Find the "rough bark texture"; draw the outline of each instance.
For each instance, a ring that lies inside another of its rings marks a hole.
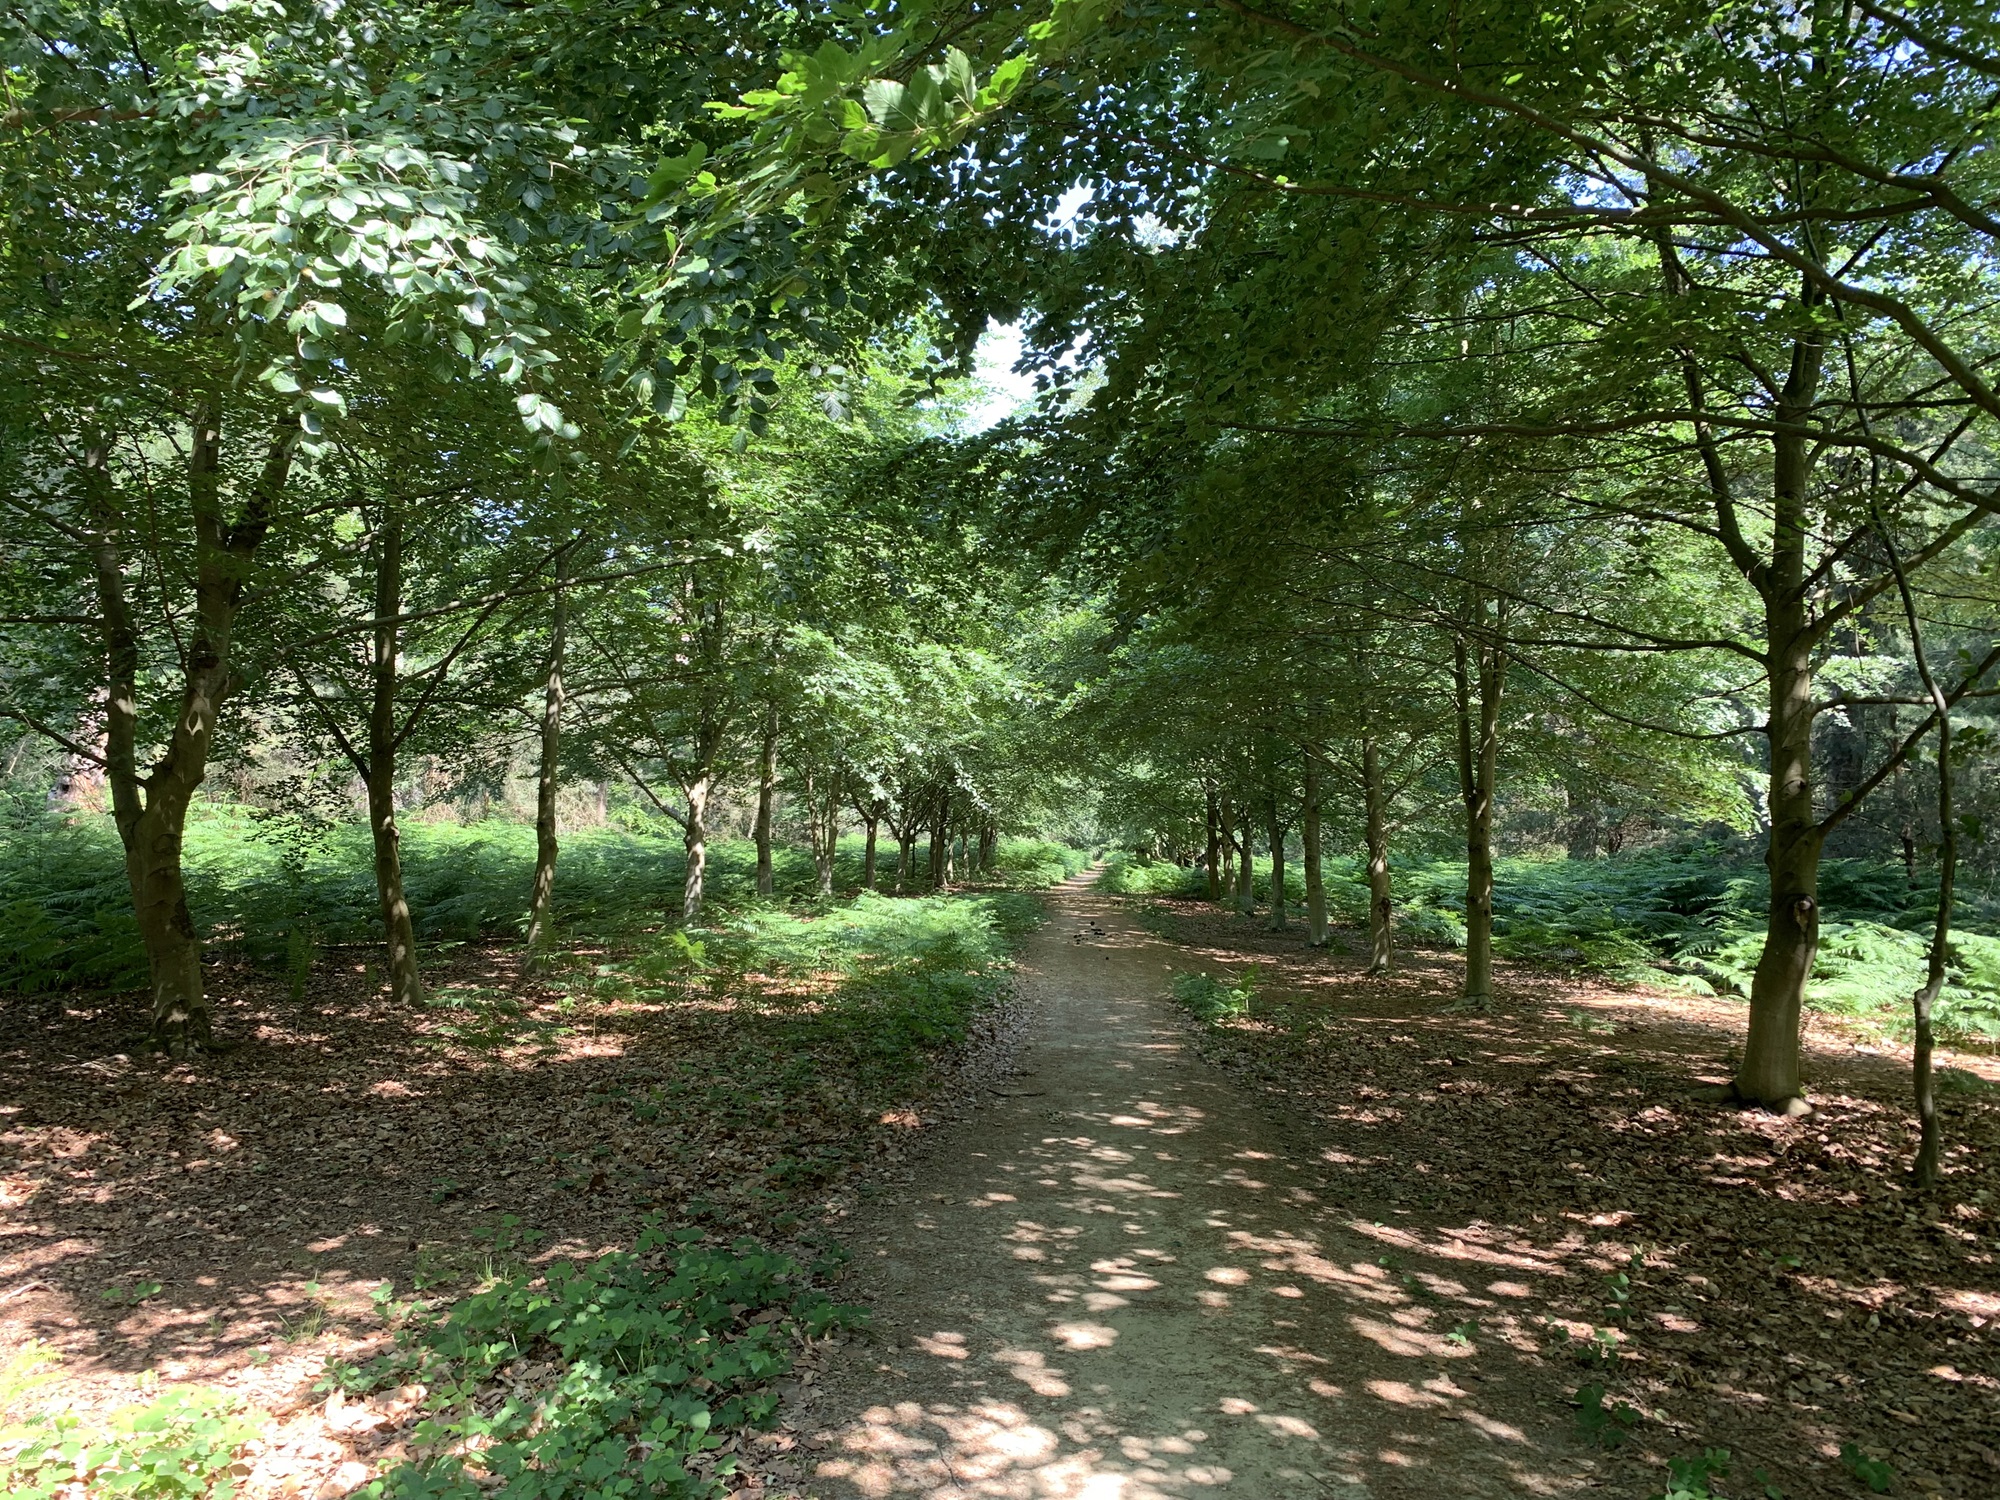
[[[1478,1007],[1492,999],[1492,899],[1493,893],[1492,824],[1497,763],[1498,718],[1505,671],[1505,658],[1497,646],[1459,636],[1454,641],[1454,669],[1458,716],[1458,765],[1464,807],[1468,863],[1466,905],[1466,965],[1463,1000]]]
[[[779,726],[777,707],[774,702],[767,710],[759,752],[759,787],[754,836],[756,843],[756,893],[761,896],[771,896],[774,888],[773,849],[773,811]]]
[[[415,1005],[423,999],[413,924],[404,888],[394,793],[398,756],[397,693],[399,682],[400,631],[395,621],[401,612],[402,550],[402,516],[395,504],[385,504],[377,545],[375,606],[366,782],[375,877],[382,920],[392,998],[398,1005]]]
[[[1392,965],[1392,895],[1388,852],[1387,799],[1376,741],[1371,737],[1363,741],[1366,858],[1370,898],[1370,963],[1367,973],[1373,977],[1388,973]]]
[[[565,586],[568,552],[557,553],[541,732],[536,817],[537,850],[526,944],[533,955],[545,952],[553,937],[553,887],[559,851],[557,808],[564,686],[563,674],[568,625],[568,598]]]
[[[1302,830],[1306,912],[1309,946],[1326,947],[1328,940],[1328,919],[1322,867],[1322,839],[1319,768],[1317,760],[1309,754],[1305,760]]]

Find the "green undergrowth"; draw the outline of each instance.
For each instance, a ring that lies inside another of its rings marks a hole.
[[[1503,858],[1495,868],[1495,949],[1508,958],[1704,995],[1746,996],[1763,941],[1768,879],[1753,850],[1715,842],[1693,842],[1598,860]],[[1936,898],[1936,882],[1912,884],[1900,866],[1886,860],[1827,859],[1821,866],[1822,938],[1808,998],[1815,1011],[1869,1020],[1893,1031],[1906,1025],[1911,994],[1923,980]],[[1952,1041],[2000,1046],[2000,900],[1991,891],[1960,889],[1947,983],[1935,1010],[1939,1034]],[[1425,946],[1460,947],[1465,942],[1463,862],[1425,860],[1394,869],[1398,940]],[[1201,895],[1204,874],[1169,863],[1114,856],[1105,875],[1106,889],[1141,895]],[[1330,915],[1339,921],[1364,925],[1370,905],[1365,870],[1358,858],[1327,859],[1323,876]],[[1270,861],[1258,860],[1255,884],[1260,905],[1270,900]],[[1286,870],[1289,900],[1303,904],[1303,877],[1295,860]]]
[[[1104,871],[1099,881],[1099,888],[1110,893],[1148,896],[1165,895],[1198,895],[1205,892],[1205,876],[1201,868],[1189,869],[1169,861],[1153,860],[1123,853],[1114,853],[1107,858]]]
[[[1176,977],[1172,986],[1173,998],[1198,1019],[1208,1025],[1218,1025],[1231,1020],[1249,1019],[1258,987],[1258,968],[1251,964],[1232,982],[1226,983],[1206,973],[1185,973]]]
[[[442,1309],[394,1304],[387,1289],[377,1300],[400,1324],[392,1351],[366,1364],[331,1364],[321,1388],[357,1395],[419,1385],[426,1394],[410,1458],[391,1467],[360,1492],[380,1500],[613,1500],[644,1495],[693,1500],[722,1495],[734,1462],[714,1454],[732,1434],[768,1425],[778,1409],[773,1383],[790,1369],[796,1343],[856,1317],[818,1292],[808,1268],[748,1241],[705,1247],[694,1231],[667,1231],[656,1224],[643,1229],[633,1248],[589,1261],[515,1270]]]
[[[296,828],[237,807],[206,805],[191,815],[185,852],[190,910],[209,944],[273,967],[304,968],[324,945],[379,941],[379,914],[366,827],[347,823],[303,838]],[[82,988],[125,989],[144,984],[146,971],[115,831],[107,819],[69,820],[16,807],[0,823],[0,993]],[[470,825],[412,822],[401,839],[406,887],[420,943],[518,937],[523,932],[535,850],[533,827],[496,821]],[[678,833],[610,827],[565,834],[559,876],[559,917],[566,934],[613,939],[659,923],[679,905],[685,864]],[[1002,839],[997,852],[997,885],[1029,889],[1055,884],[1084,865],[1083,852],[1042,840]],[[706,876],[710,902],[723,910],[753,901],[756,847],[745,840],[712,842]],[[775,850],[777,900],[816,903],[817,875],[805,850]],[[862,839],[843,838],[835,862],[836,889],[858,888],[864,868]],[[886,839],[879,850],[881,881],[893,881],[896,848]]]
[[[181,1387],[103,1414],[81,1415],[54,1405],[32,1410],[11,1425],[0,1425],[0,1491],[14,1500],[79,1500],[83,1497],[115,1496],[133,1500],[226,1500],[236,1492],[235,1460],[239,1449],[261,1431],[262,1415],[246,1410],[239,1398],[204,1387]],[[0,1416],[34,1405],[26,1400],[5,1401],[9,1387],[27,1387],[30,1368],[40,1377],[55,1361],[35,1346],[0,1369]]]
[[[869,893],[822,913],[755,908],[701,929],[654,934],[614,958],[578,965],[555,979],[580,999],[603,1005],[728,1005],[730,1018],[699,1076],[678,1075],[628,1099],[635,1113],[647,1121],[697,1115],[711,1129],[769,1128],[798,1111],[845,1122],[839,1129],[803,1128],[792,1155],[772,1169],[767,1186],[774,1204],[835,1178],[854,1165],[857,1143],[885,1109],[904,1107],[939,1054],[967,1040],[974,1020],[1002,991],[1017,938],[1042,920],[1041,903],[1026,892],[1004,892],[898,899]]]

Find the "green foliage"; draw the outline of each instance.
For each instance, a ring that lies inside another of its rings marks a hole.
[[[1856,1443],[1847,1442],[1840,1447],[1838,1456],[1843,1467],[1873,1493],[1882,1494],[1891,1490],[1896,1473],[1887,1462],[1866,1453]]]
[[[259,837],[266,823],[244,808],[217,806],[198,809],[190,818],[186,850],[191,909],[207,940],[289,973],[296,991],[313,956],[326,943],[367,943],[378,938],[380,921],[366,827],[340,824],[302,852]],[[75,987],[132,988],[145,982],[145,966],[117,840],[108,820],[75,821],[33,814],[0,826],[0,991],[31,992]],[[401,835],[405,882],[420,940],[430,942],[518,936],[524,929],[535,842],[533,827],[499,821],[469,825],[411,822]],[[685,859],[678,839],[612,827],[564,835],[561,872],[564,926],[575,934],[616,938],[659,923],[679,902]],[[998,880],[1029,889],[1058,882],[1085,862],[1082,852],[1042,841],[1004,840]],[[748,902],[754,889],[755,848],[746,841],[717,841],[709,847],[707,880],[712,897],[721,906]],[[806,853],[782,847],[774,851],[779,898],[812,899],[816,876]],[[847,839],[836,859],[837,884],[858,886],[862,868],[860,841]],[[985,909],[1002,927],[1020,919],[1020,909],[998,900]]]
[[[1206,889],[1204,873],[1198,868],[1191,869],[1172,862],[1153,860],[1120,852],[1111,855],[1098,882],[1099,889],[1116,894],[1151,896],[1203,894]]]
[[[1574,1419],[1578,1436],[1596,1446],[1613,1449],[1623,1443],[1637,1426],[1640,1413],[1627,1403],[1607,1399],[1606,1389],[1602,1384],[1588,1383],[1578,1388],[1573,1399],[1575,1410]]]
[[[79,1493],[136,1500],[225,1500],[236,1492],[229,1469],[237,1449],[257,1434],[259,1424],[232,1395],[198,1386],[173,1389],[150,1402],[121,1408],[99,1421],[62,1411],[0,1432],[0,1487],[17,1500],[56,1500]]]
[[[655,1225],[642,1232],[633,1250],[605,1255],[587,1264],[557,1263],[542,1277],[512,1271],[440,1313],[414,1309],[390,1353],[364,1366],[333,1366],[324,1384],[357,1393],[418,1381],[428,1389],[428,1410],[415,1439],[430,1456],[402,1462],[366,1488],[365,1495],[406,1499],[503,1495],[510,1500],[580,1500],[649,1494],[690,1499],[723,1494],[719,1480],[691,1472],[694,1459],[719,1447],[731,1431],[764,1424],[777,1409],[772,1383],[790,1367],[789,1340],[815,1336],[850,1316],[813,1289],[797,1263],[744,1241],[728,1249],[700,1246],[697,1231],[668,1232]],[[712,1473],[731,1472],[725,1460]]]
[[[1249,1018],[1258,985],[1258,967],[1250,964],[1233,983],[1226,984],[1205,973],[1188,973],[1177,976],[1172,987],[1174,999],[1207,1025],[1218,1025],[1228,1021]]]
[[[1713,1487],[1712,1482],[1726,1475],[1731,1467],[1731,1456],[1728,1450],[1712,1448],[1695,1457],[1673,1458],[1668,1461],[1669,1479],[1665,1492],[1655,1500],[1720,1500],[1719,1493]],[[1775,1487],[1766,1485],[1765,1494],[1772,1500],[1781,1500],[1775,1493]]]

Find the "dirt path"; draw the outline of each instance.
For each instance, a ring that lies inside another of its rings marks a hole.
[[[1481,1242],[1479,1230],[1404,1267],[1398,1230],[1352,1222],[1325,1194],[1311,1146],[1188,1052],[1164,982],[1181,954],[1149,937],[1082,879],[1062,888],[1023,957],[1021,987],[1040,1015],[1019,1076],[978,1118],[946,1134],[906,1196],[872,1207],[854,1230],[860,1289],[874,1307],[875,1331],[828,1379],[816,1493],[824,1496],[1031,1497],[1040,1500],[1146,1500],[1184,1496],[1473,1497],[1568,1492],[1593,1465],[1562,1435],[1567,1413],[1548,1411],[1495,1367],[1532,1344],[1503,1311],[1551,1267]],[[1447,1337],[1469,1309],[1481,1317],[1475,1344]]]

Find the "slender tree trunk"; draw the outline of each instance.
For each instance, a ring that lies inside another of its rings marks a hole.
[[[811,781],[809,776],[807,791],[808,806],[814,829],[813,841],[818,893],[823,899],[832,896],[839,812],[838,779],[834,777],[817,802],[813,800]]]
[[[1910,632],[1915,663],[1938,720],[1937,807],[1940,836],[1939,887],[1925,981],[1913,995],[1913,1101],[1919,1123],[1919,1143],[1912,1169],[1913,1182],[1921,1190],[1935,1186],[1941,1175],[1942,1142],[1933,1071],[1933,1011],[1947,974],[1957,858],[1957,843],[1951,753],[1951,700],[1940,688],[1931,669],[1923,638],[1921,620],[1893,539],[1877,513],[1876,524],[1892,568]]]
[[[1219,900],[1222,889],[1220,824],[1222,813],[1219,791],[1212,783],[1206,790],[1205,809],[1206,829],[1205,862],[1206,898],[1212,903]]]
[[[901,895],[906,892],[914,881],[915,865],[914,854],[917,830],[913,823],[906,821],[902,829],[896,833],[898,848],[898,859],[895,891]]]
[[[1278,820],[1278,803],[1274,791],[1268,795],[1266,808],[1267,832],[1271,853],[1270,912],[1266,924],[1270,930],[1283,931],[1287,926],[1287,901],[1285,851],[1286,831]]]
[[[1241,914],[1252,915],[1256,912],[1254,838],[1250,809],[1246,806],[1242,811],[1240,830],[1241,857],[1237,877],[1237,905]]]
[[[1237,857],[1235,827],[1230,796],[1227,791],[1221,791],[1218,800],[1218,818],[1221,842],[1221,871],[1220,888],[1214,900],[1220,901],[1223,895],[1235,891]]]
[[[1368,974],[1375,977],[1389,972],[1392,961],[1392,907],[1385,792],[1377,744],[1371,736],[1363,742],[1366,858],[1370,897],[1370,932],[1371,958]]]
[[[759,788],[755,827],[756,855],[756,894],[768,898],[774,891],[773,842],[773,812],[777,747],[779,738],[779,721],[776,701],[768,705],[759,752]]]
[[[1302,823],[1305,893],[1309,947],[1324,948],[1329,942],[1328,917],[1322,866],[1322,825],[1319,766],[1316,756],[1308,753],[1305,760]]]
[[[863,888],[870,891],[875,890],[877,875],[878,827],[882,816],[878,805],[872,806],[865,820],[865,836]]]
[[[561,731],[565,692],[563,676],[568,625],[568,598],[565,586],[569,554],[567,547],[556,554],[550,640],[541,731],[536,820],[537,850],[526,944],[533,961],[539,962],[554,939],[553,888],[559,852],[557,817]]]
[[[950,876],[948,860],[950,852],[949,821],[951,795],[948,786],[939,792],[935,803],[929,853],[929,875],[931,887],[934,891],[943,891],[948,887]]]
[[[397,709],[400,663],[400,631],[395,619],[401,614],[402,548],[402,514],[396,503],[385,501],[377,549],[374,637],[371,667],[372,695],[368,729],[369,746],[366,780],[375,873],[393,1004],[414,1007],[423,997],[413,925],[404,887],[394,795],[399,745]]]
[[[980,833],[978,858],[980,874],[991,877],[997,868],[997,852],[998,832],[996,823],[989,818],[982,826]]]
[[[681,915],[684,923],[693,923],[699,918],[704,901],[707,834],[706,818],[713,780],[705,773],[694,778],[686,785],[687,817],[684,829],[685,869]]]
[[[1454,673],[1458,712],[1458,762],[1464,807],[1468,859],[1466,909],[1467,947],[1463,999],[1468,1005],[1481,1006],[1491,1003],[1493,966],[1492,939],[1493,901],[1492,824],[1497,762],[1498,717],[1505,670],[1504,656],[1495,645],[1468,642],[1463,634],[1454,639]],[[1476,658],[1476,682],[1470,657]]]

